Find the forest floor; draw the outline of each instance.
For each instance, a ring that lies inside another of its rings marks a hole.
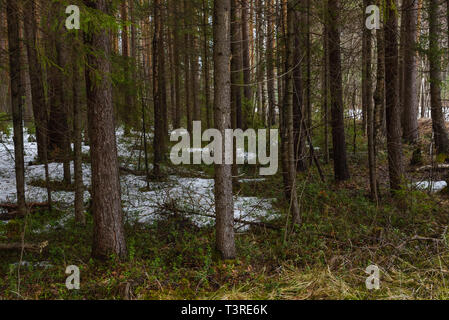
[[[444,181],[443,173],[417,173],[414,167],[409,166],[407,188],[394,199],[388,193],[387,155],[381,150],[378,154],[378,170],[381,194],[379,205],[369,199],[365,138],[358,134],[356,150],[348,143],[352,181],[337,185],[332,180],[332,164],[322,165],[327,182],[320,182],[316,168],[298,176],[298,194],[301,202],[302,224],[292,232],[284,232],[289,221],[282,194],[283,186],[281,175],[266,177],[244,176],[236,188],[235,206],[236,218],[249,223],[238,223],[236,241],[238,256],[236,260],[221,262],[214,251],[213,202],[212,168],[204,166],[183,167],[165,166],[166,178],[161,182],[149,181],[149,189],[143,176],[122,172],[122,194],[129,254],[128,261],[120,263],[113,258],[101,265],[91,259],[92,215],[87,209],[87,227],[75,226],[72,207],[73,195],[69,186],[61,187],[62,164],[50,164],[50,170],[54,188],[55,211],[41,210],[23,219],[0,222],[0,243],[20,242],[25,228],[25,243],[49,243],[41,252],[24,251],[23,257],[18,251],[0,251],[0,299],[449,299],[449,197],[445,191],[437,192],[445,185],[437,184],[427,190],[419,190],[430,185],[429,181]],[[0,141],[0,203],[16,201],[11,138],[4,134]],[[118,129],[120,167],[140,172],[143,168],[139,135],[135,133],[126,138]],[[46,190],[42,188],[44,174],[42,165],[27,165],[27,199],[33,202],[46,201]],[[65,270],[68,265],[77,265],[81,271],[81,290],[67,291]],[[380,290],[368,291],[364,282],[368,276],[365,271],[369,265],[376,265],[381,269]],[[31,134],[26,136],[26,163],[34,160],[36,147]],[[86,206],[88,210],[90,165],[86,162],[83,166]],[[422,150],[429,150],[427,125],[422,121]],[[405,154],[409,160],[414,149],[406,147]],[[430,156],[424,155],[422,164],[431,164]],[[83,152],[88,153],[88,146],[83,146]],[[244,173],[252,170],[243,166]],[[265,225],[253,225],[262,221]]]

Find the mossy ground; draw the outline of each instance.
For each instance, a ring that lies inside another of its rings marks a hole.
[[[328,182],[321,183],[314,167],[308,174],[298,174],[298,191],[302,212],[302,225],[287,233],[288,217],[282,194],[283,187],[281,175],[270,177],[264,181],[241,183],[238,188],[239,195],[276,199],[273,206],[283,215],[270,223],[277,226],[277,230],[253,227],[249,231],[235,235],[238,257],[232,261],[220,261],[214,249],[214,231],[212,227],[198,228],[185,218],[168,214],[163,220],[149,224],[134,223],[132,217],[127,217],[126,230],[129,254],[127,262],[119,262],[113,257],[102,263],[91,260],[92,218],[88,211],[87,227],[76,226],[71,211],[48,212],[42,211],[29,216],[26,220],[20,220],[0,225],[0,242],[20,241],[26,223],[25,241],[35,243],[49,241],[48,247],[41,253],[25,252],[23,258],[29,265],[19,267],[15,264],[20,260],[20,252],[0,252],[0,299],[273,299],[449,299],[449,249],[448,244],[449,198],[447,194],[431,194],[409,188],[392,198],[388,191],[388,173],[385,153],[379,153],[379,176],[381,184],[381,197],[378,205],[369,199],[366,156],[362,148],[350,156],[352,178],[349,182],[337,185],[332,181],[332,165],[322,165]],[[381,289],[376,291],[367,291],[365,269],[373,263],[381,269]],[[68,291],[65,285],[67,265],[77,265],[81,271],[81,290]],[[212,173],[211,168],[197,167],[183,170],[183,175],[196,174],[207,175]],[[45,261],[51,266],[44,267],[33,264]],[[410,158],[414,149],[406,148],[406,156]]]

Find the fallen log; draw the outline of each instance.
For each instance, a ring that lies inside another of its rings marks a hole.
[[[24,218],[24,215],[19,212],[18,210],[18,206],[17,204],[13,204],[3,203],[4,204],[0,204],[0,209],[2,209],[6,210],[6,212],[0,213],[0,221],[6,221],[11,220],[17,218]],[[31,214],[36,209],[44,208],[48,208],[49,207],[48,203],[29,203],[27,204],[28,208],[28,210]]]
[[[427,165],[416,169],[415,171],[418,172],[435,171],[442,171],[449,170],[449,164],[439,164],[437,165]]]
[[[14,212],[9,212],[4,214],[0,214],[0,221],[7,221],[12,220],[16,218],[23,218],[23,216],[17,211],[12,211]]]
[[[5,203],[0,203],[0,208],[6,209],[9,211],[16,210],[18,209],[18,205],[17,204]],[[47,202],[43,202],[45,203],[27,203],[28,208],[42,208],[47,207],[49,206]]]
[[[5,250],[3,251],[14,250],[21,250],[23,249],[29,251],[37,252],[41,253],[48,245],[48,241],[46,241],[38,244],[32,243],[12,243],[6,244],[0,243],[0,251]]]
[[[120,170],[121,171],[127,174],[135,175],[136,176],[144,176],[146,175],[145,171],[141,171],[135,170],[120,166],[119,168]]]

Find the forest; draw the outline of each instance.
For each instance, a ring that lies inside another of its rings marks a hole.
[[[449,294],[449,0],[0,0],[0,300],[447,300]]]

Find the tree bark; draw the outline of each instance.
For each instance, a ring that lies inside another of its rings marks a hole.
[[[322,110],[323,116],[322,115],[323,121],[324,149],[324,160],[327,165],[330,160],[329,145],[329,56],[328,52],[329,46],[328,35],[327,12],[327,0],[324,0],[323,3],[323,20],[324,24],[323,29],[323,73],[322,86],[323,106]]]
[[[242,126],[245,130],[248,126],[248,121],[252,104],[251,72],[250,50],[249,25],[249,5],[248,0],[241,0],[242,14],[241,24],[242,28],[242,57],[243,79],[244,89],[243,87],[244,97],[242,115]]]
[[[21,96],[21,84],[22,86],[20,67],[20,54],[19,15],[18,2],[9,0],[6,5],[9,52],[10,79],[11,91],[11,101],[13,122],[15,167],[16,183],[18,211],[22,215],[26,214],[25,191],[24,155],[23,136],[23,100]]]
[[[363,31],[362,54],[363,54],[362,59],[363,66],[362,67],[363,72],[362,77],[362,102],[366,109],[368,144],[369,176],[371,197],[376,203],[378,198],[377,193],[376,157],[374,138],[374,108],[373,101],[372,78],[372,31],[365,27],[365,19],[363,19],[362,24]],[[364,9],[370,5],[370,0],[364,0]]]
[[[441,59],[439,39],[441,35],[440,23],[438,17],[439,17],[440,7],[438,0],[430,0],[429,7],[429,47],[428,56],[430,67],[430,84],[431,106],[431,110],[434,136],[436,149],[438,154],[443,154],[449,159],[449,136],[446,128],[441,99],[441,86],[442,82],[441,69]]]
[[[185,110],[187,117],[187,126],[188,132],[192,133],[192,114],[191,105],[190,78],[190,40],[188,22],[189,14],[189,0],[184,0],[183,4],[184,26],[184,68],[185,100]]]
[[[292,35],[294,39],[293,65],[289,67],[293,68],[293,115],[294,137],[294,150],[297,171],[303,172],[307,170],[308,166],[306,151],[306,137],[307,133],[304,101],[303,99],[302,73],[300,64],[302,57],[300,31],[301,33],[300,18],[300,12],[295,10],[295,21],[294,21],[296,32]]]
[[[225,130],[231,128],[231,112],[230,108],[231,100],[231,68],[230,64],[231,52],[231,0],[214,0],[214,23],[213,27],[214,37],[214,109],[215,125],[224,138]],[[216,225],[216,242],[217,248],[223,259],[235,259],[236,253],[234,235],[234,213],[233,202],[231,165],[225,164],[224,152],[222,158],[223,164],[215,166],[215,191]],[[224,150],[224,142],[222,145]]]
[[[24,12],[24,27],[26,38],[26,45],[29,63],[29,70],[32,94],[32,101],[34,118],[36,130],[36,138],[38,150],[38,160],[43,161],[45,157],[43,152],[44,144],[47,144],[47,125],[48,119],[47,108],[45,98],[45,92],[43,78],[43,74],[37,51],[38,46],[37,37],[36,6],[36,0],[28,0],[25,4],[29,7]]]
[[[162,24],[162,4],[161,0],[156,0],[154,3],[154,28],[155,28],[153,44],[153,90],[155,127],[154,146],[154,166],[153,173],[156,178],[161,176],[161,171],[160,166],[165,157],[166,143],[166,138],[165,123],[167,119],[163,110],[167,108],[166,99],[165,65],[164,50],[164,40]]]
[[[285,76],[285,84],[284,101],[282,109],[283,115],[283,121],[282,136],[283,152],[287,154],[286,161],[283,162],[284,166],[283,170],[288,172],[284,177],[288,180],[283,182],[286,185],[287,197],[292,218],[293,224],[300,224],[301,220],[300,211],[297,197],[296,184],[296,172],[294,128],[293,122],[294,118],[293,102],[294,96],[293,72],[288,72]],[[297,23],[295,8],[295,0],[288,0],[287,5],[287,23],[285,61],[285,70],[293,70],[295,63],[295,31]]]
[[[274,57],[275,43],[273,23],[274,17],[274,0],[267,0],[266,8],[267,30],[267,48],[266,52],[267,70],[267,83],[268,105],[268,124],[270,127],[276,124],[276,114],[275,110],[276,105],[275,96],[275,86]]]
[[[109,259],[111,254],[123,259],[127,258],[127,251],[124,230],[123,214],[121,204],[121,195],[119,177],[119,171],[114,121],[114,114],[112,96],[112,85],[110,77],[111,71],[110,55],[111,51],[110,35],[108,30],[99,30],[86,36],[87,42],[95,52],[88,54],[86,72],[87,100],[88,107],[92,170],[92,208],[94,220],[93,257],[100,259]],[[97,0],[96,2],[86,1],[86,5],[99,11],[103,14],[109,14],[111,2],[107,0]]]
[[[398,19],[396,10],[397,6],[397,0],[387,0],[386,7],[385,37],[385,64],[386,110],[387,142],[390,180],[390,186],[392,191],[400,190],[404,173],[401,134],[400,106],[398,92],[399,94],[398,53]]]
[[[70,134],[68,124],[68,102],[64,94],[65,90],[65,77],[63,71],[67,66],[67,50],[64,46],[63,39],[65,35],[65,28],[59,22],[54,30],[54,26],[48,26],[47,54],[54,64],[51,64],[47,73],[49,90],[48,91],[50,106],[50,112],[48,124],[48,132],[49,142],[48,146],[49,158],[63,162],[64,174],[64,183],[71,184],[70,161],[71,148],[70,143]],[[56,2],[49,4],[49,18],[53,17],[61,18],[61,4]]]
[[[256,47],[257,63],[257,106],[261,122],[265,127],[267,123],[266,93],[265,88],[265,84],[266,56],[264,53],[265,49],[264,46],[266,37],[264,31],[264,17],[263,0],[257,0],[256,4],[257,8],[256,11],[257,18],[256,23],[256,33],[257,43]]]
[[[124,104],[122,110],[123,117],[125,128],[125,135],[129,134],[131,123],[131,116],[132,114],[128,108],[130,108],[132,104],[132,98],[130,92],[131,87],[130,60],[129,32],[128,22],[128,1],[124,0],[121,4],[120,11],[121,19],[123,24],[121,37],[122,49],[123,64],[124,80]]]
[[[175,76],[174,74],[175,88],[175,111],[174,124],[174,128],[180,128],[181,126],[182,111],[181,108],[181,93],[180,95],[181,86],[180,77],[181,79],[180,58],[179,47],[181,44],[179,35],[180,31],[178,16],[179,10],[178,1],[176,0],[173,3],[175,12],[174,19],[174,28],[173,32],[174,42],[173,48],[174,62]]]
[[[377,146],[377,140],[381,133],[385,132],[385,93],[385,55],[384,30],[380,29],[376,31],[377,53],[376,87],[374,94],[375,124],[374,132],[375,142]],[[380,6],[383,0],[378,0],[377,4]]]
[[[82,115],[81,92],[81,84],[84,82],[82,77],[81,63],[80,55],[77,49],[79,42],[78,34],[73,34],[72,59],[72,68],[73,76],[72,80],[73,96],[73,125],[74,147],[74,172],[75,194],[75,223],[85,226],[86,220],[84,213],[84,189],[82,165]]]
[[[231,49],[232,53],[231,60],[231,78],[232,88],[231,86],[232,94],[232,122],[233,128],[242,128],[242,79],[242,70],[243,66],[242,57],[242,33],[239,0],[231,0],[232,9],[231,16],[232,21],[231,24]]]
[[[332,0],[328,2],[328,24],[329,54],[331,110],[331,118],[333,149],[334,171],[336,181],[350,180],[350,176],[347,161],[346,143],[344,122],[343,90],[342,85],[341,61],[339,16],[340,12],[339,5],[340,0]]]
[[[203,41],[204,59],[203,58],[204,64],[203,68],[204,72],[204,77],[205,99],[205,105],[207,121],[207,127],[210,128],[212,127],[211,115],[212,111],[211,104],[210,81],[210,76],[209,55],[210,51],[209,46],[209,37],[208,30],[209,22],[208,24],[209,11],[208,2],[207,0],[203,0],[203,37],[204,37]]]
[[[403,39],[401,40],[403,53],[402,56],[403,60],[403,64],[402,68],[403,72],[402,77],[403,81],[402,96],[402,117],[403,137],[405,141],[412,144],[417,142],[419,136],[418,125],[418,104],[417,81],[417,67],[415,47],[416,45],[416,41],[418,1],[416,0],[404,0],[402,7],[403,20],[404,28]]]

